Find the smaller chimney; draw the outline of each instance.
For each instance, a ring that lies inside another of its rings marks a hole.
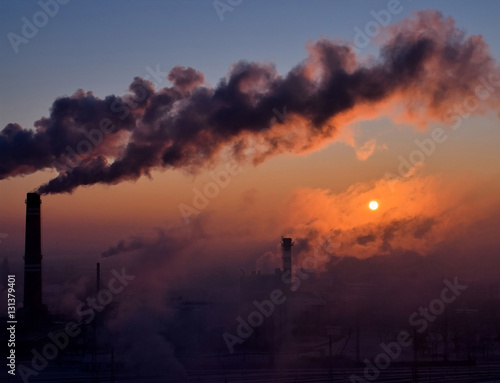
[[[287,271],[290,275],[292,270],[292,265],[291,248],[293,245],[292,238],[284,238],[282,237],[281,245],[283,249],[282,251],[283,269],[283,273],[287,273]]]

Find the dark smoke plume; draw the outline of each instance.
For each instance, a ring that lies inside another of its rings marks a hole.
[[[392,27],[377,59],[365,64],[359,63],[351,47],[323,39],[308,47],[309,57],[284,76],[279,75],[273,65],[241,61],[232,66],[227,76],[214,88],[204,87],[204,75],[192,68],[174,67],[167,76],[172,86],[157,90],[146,80],[136,77],[129,88],[130,94],[99,99],[90,92],[78,91],[72,96],[59,98],[52,105],[50,115],[35,122],[35,130],[24,129],[17,124],[8,124],[0,133],[0,179],[27,174],[43,169],[56,169],[60,175],[38,188],[39,194],[69,192],[80,186],[102,183],[113,184],[149,175],[152,170],[181,168],[194,171],[213,162],[220,156],[229,156],[257,164],[274,155],[285,152],[298,153],[313,149],[333,138],[341,124],[337,119],[343,114],[369,108],[375,110],[381,103],[396,100],[404,105],[407,114],[442,121],[453,122],[453,110],[446,110],[450,103],[475,95],[475,88],[481,79],[497,80],[498,69],[482,36],[469,36],[455,27],[453,20],[435,11],[422,11]],[[496,94],[481,103],[481,108],[498,105]],[[286,119],[275,119],[273,111],[286,109]]]

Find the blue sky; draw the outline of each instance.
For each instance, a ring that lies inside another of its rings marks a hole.
[[[0,42],[1,71],[0,78],[4,90],[0,96],[0,123],[4,126],[10,122],[17,122],[26,127],[31,126],[36,119],[48,114],[50,105],[57,96],[72,94],[78,88],[92,91],[97,95],[122,94],[135,76],[146,76],[148,66],[166,72],[175,65],[191,66],[203,72],[207,81],[214,86],[226,73],[231,64],[241,59],[274,62],[280,72],[284,73],[303,59],[306,54],[305,45],[308,40],[315,40],[321,37],[337,38],[350,41],[355,37],[354,27],[362,28],[373,18],[369,11],[386,9],[388,1],[255,1],[244,0],[231,11],[225,12],[221,21],[211,0],[141,1],[82,1],[74,0],[61,6],[57,14],[27,43],[19,45],[19,53],[15,54],[7,36],[11,32],[21,35],[24,16],[29,20],[41,9],[36,1],[1,1],[0,6],[0,25],[2,38]],[[463,1],[415,1],[401,0],[402,13],[393,16],[391,23],[407,16],[416,9],[437,8],[446,15],[452,14],[458,25],[471,33],[481,33],[490,44],[495,57],[500,57],[500,45],[495,43],[500,35],[499,17],[500,3],[494,0],[477,2]],[[363,53],[376,53],[376,48],[372,43]],[[168,86],[166,79],[160,86]]]

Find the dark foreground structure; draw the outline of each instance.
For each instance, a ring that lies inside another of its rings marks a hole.
[[[23,310],[19,313],[22,318],[29,322],[40,322],[47,314],[47,309],[44,305],[42,299],[42,262],[41,239],[41,199],[39,193],[28,193],[26,200],[26,219],[24,269],[24,299]]]

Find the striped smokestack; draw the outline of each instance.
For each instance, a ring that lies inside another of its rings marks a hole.
[[[25,253],[24,260],[25,264],[24,283],[24,309],[32,315],[43,312],[42,295],[42,282],[41,263],[42,259],[41,248],[41,222],[40,209],[41,201],[39,193],[28,193],[26,201],[26,222],[25,245]]]

